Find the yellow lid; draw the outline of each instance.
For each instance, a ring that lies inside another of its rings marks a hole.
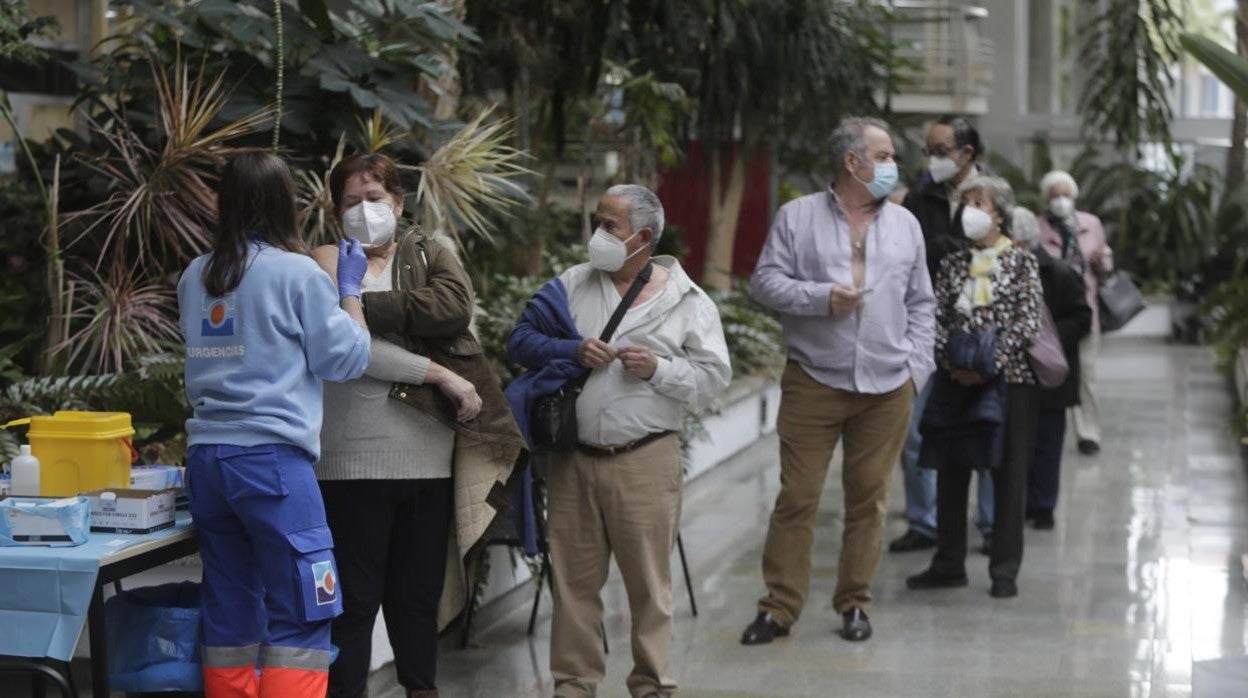
[[[31,416],[30,421],[31,427],[27,437],[74,438],[120,438],[134,436],[130,414],[122,412],[97,412],[59,411],[50,416]]]

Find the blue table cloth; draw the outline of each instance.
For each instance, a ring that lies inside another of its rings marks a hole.
[[[175,527],[144,535],[125,535],[109,533],[91,533],[88,542],[81,546],[52,548],[44,546],[0,547],[0,629],[0,655],[70,661],[84,624],[102,559],[133,545],[173,536],[191,527],[189,514],[179,513]]]

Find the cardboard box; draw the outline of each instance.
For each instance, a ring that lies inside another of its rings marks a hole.
[[[176,494],[174,490],[109,489],[85,493],[90,502],[91,531],[128,534],[143,534],[172,527],[174,523]]]
[[[86,542],[88,535],[89,504],[85,497],[71,497],[60,499],[17,497],[6,497],[0,501],[0,545],[80,545]]]

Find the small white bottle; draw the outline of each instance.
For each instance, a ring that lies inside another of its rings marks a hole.
[[[20,445],[20,455],[13,459],[11,466],[11,493],[15,496],[40,496],[40,461],[32,454],[30,445]]]

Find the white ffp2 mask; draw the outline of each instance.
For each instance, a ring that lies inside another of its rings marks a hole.
[[[983,210],[966,205],[961,212],[961,223],[964,234],[969,240],[976,242],[986,238],[994,226],[994,222],[992,216]]]
[[[1052,199],[1049,203],[1049,209],[1052,214],[1058,218],[1065,219],[1070,217],[1075,212],[1074,202],[1071,197],[1059,196]]]
[[[934,156],[929,159],[929,165],[928,169],[932,179],[936,183],[943,183],[953,178],[958,173],[961,168],[952,158],[946,157],[938,157]]]
[[[645,249],[641,248],[631,255],[627,253],[626,243],[636,237],[636,233],[625,241],[620,240],[603,229],[597,228],[588,243],[588,255],[591,266],[605,272],[612,272],[619,271],[628,259]]]
[[[385,202],[364,201],[343,212],[342,225],[347,236],[357,238],[363,247],[368,248],[385,244],[393,238],[397,223],[392,206]]]

